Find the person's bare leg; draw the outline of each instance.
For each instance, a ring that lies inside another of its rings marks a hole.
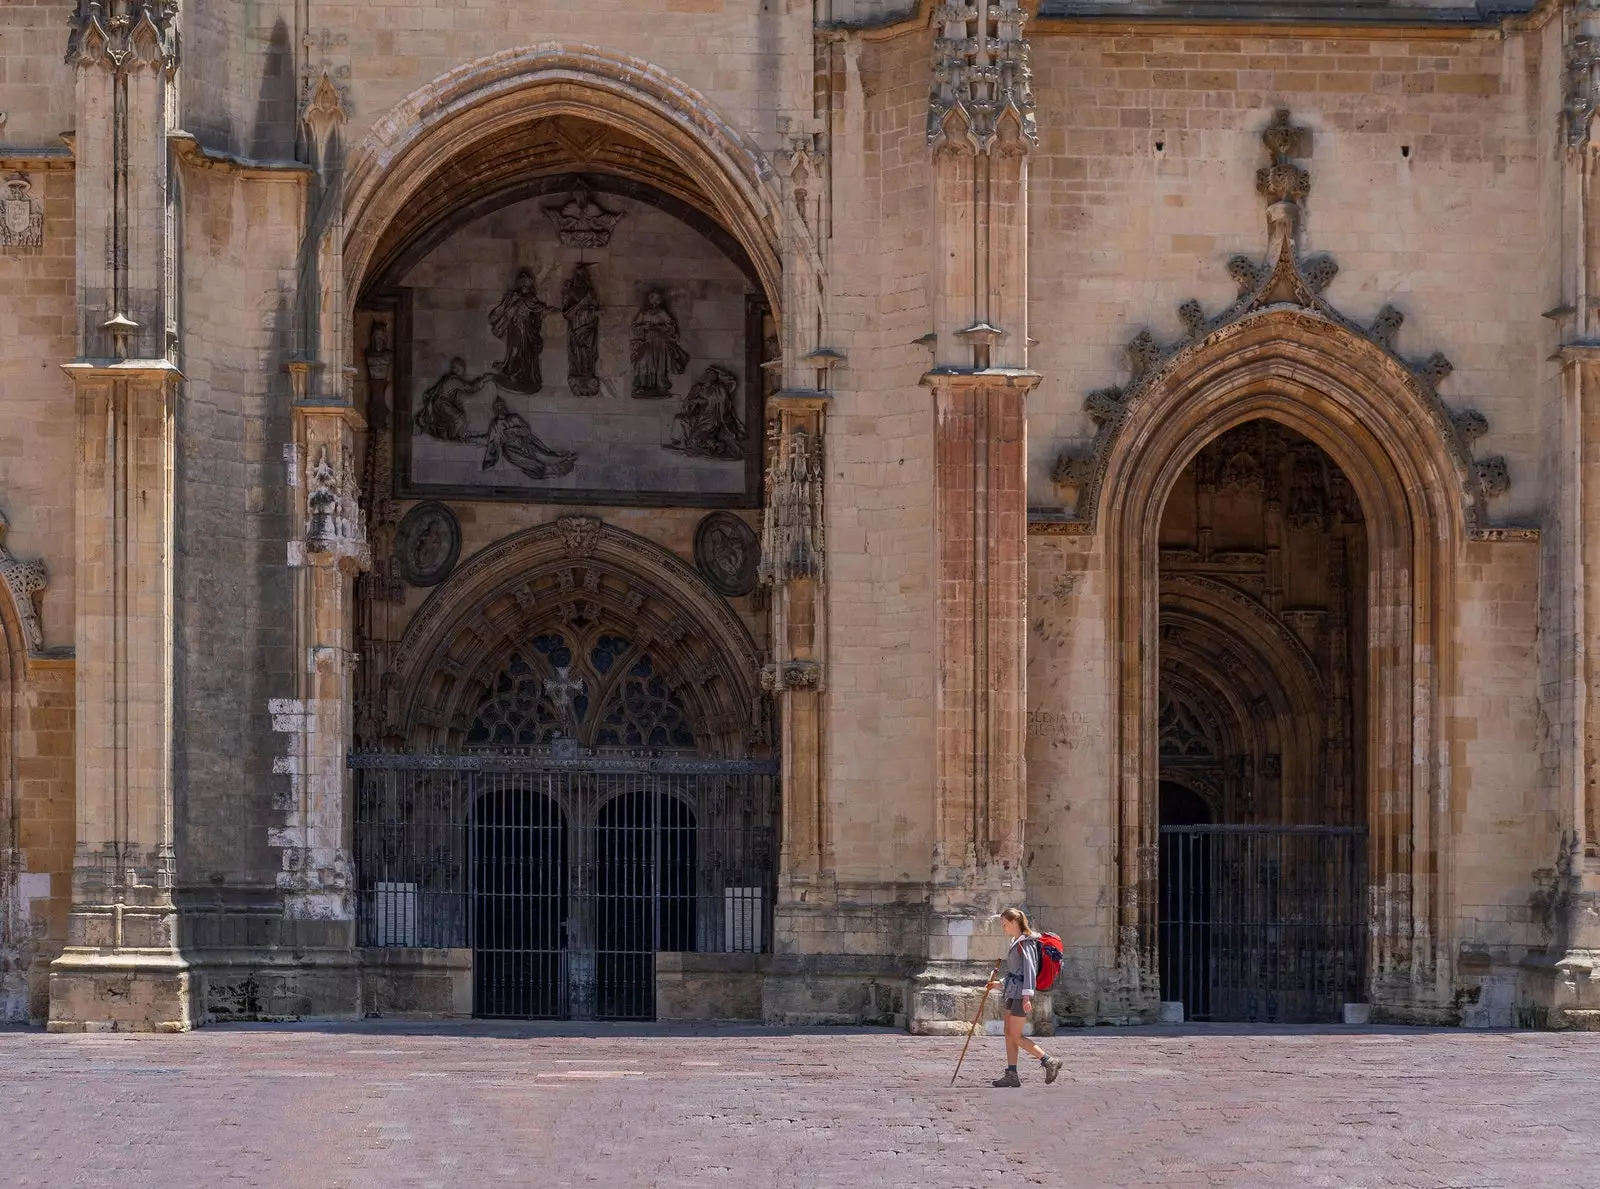
[[[1022,1027],[1022,1018],[1011,1015],[1008,1010],[1005,1015],[1004,1031],[1007,1060],[1008,1066],[1015,1066],[1018,1061],[1018,1050]]]

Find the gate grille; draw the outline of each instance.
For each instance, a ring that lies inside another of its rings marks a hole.
[[[655,955],[660,952],[766,952],[770,946],[777,838],[777,764],[768,761],[687,759],[630,755],[484,755],[355,754],[348,759],[355,776],[355,859],[358,888],[358,943],[367,947],[472,948],[475,1015],[507,1018],[650,1019],[655,1015]]]
[[[1160,827],[1158,942],[1162,1000],[1184,1002],[1186,1019],[1206,1021],[1304,1023],[1338,1021],[1344,1002],[1363,1002],[1368,928],[1366,905],[1366,830],[1357,827],[1186,825]]]

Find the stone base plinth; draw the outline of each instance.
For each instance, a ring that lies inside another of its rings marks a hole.
[[[984,988],[993,965],[970,963],[931,964],[911,979],[908,997],[908,1031],[918,1035],[966,1035],[981,1007],[984,1021],[999,1021],[1003,1008],[998,991],[990,992],[985,1002]],[[1055,1034],[1055,1025],[1051,992],[1040,992],[1034,996],[1032,1013],[1029,1018],[1030,1035],[1045,1036]]]
[[[106,1032],[186,1032],[202,1021],[192,998],[189,965],[173,951],[103,950],[70,947],[51,965],[48,1030],[55,1033]]]

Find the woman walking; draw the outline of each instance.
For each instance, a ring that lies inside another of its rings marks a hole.
[[[1001,915],[1003,929],[1011,941],[1004,963],[1005,975],[1000,983],[990,981],[988,989],[1002,988],[1004,1030],[1007,1064],[1006,1073],[992,1083],[996,1087],[1021,1087],[1017,1066],[1019,1046],[1038,1059],[1044,1071],[1046,1084],[1053,1083],[1058,1077],[1062,1063],[1060,1059],[1047,1054],[1032,1040],[1023,1036],[1023,1024],[1031,1012],[1039,965],[1038,943],[1024,911],[1018,908],[1007,908]]]

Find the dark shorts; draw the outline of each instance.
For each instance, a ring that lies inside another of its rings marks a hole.
[[[1013,999],[1009,998],[1005,1000],[1005,1011],[1007,1015],[1020,1018],[1026,1018],[1027,1013],[1024,1009],[1024,1000],[1019,998]]]

